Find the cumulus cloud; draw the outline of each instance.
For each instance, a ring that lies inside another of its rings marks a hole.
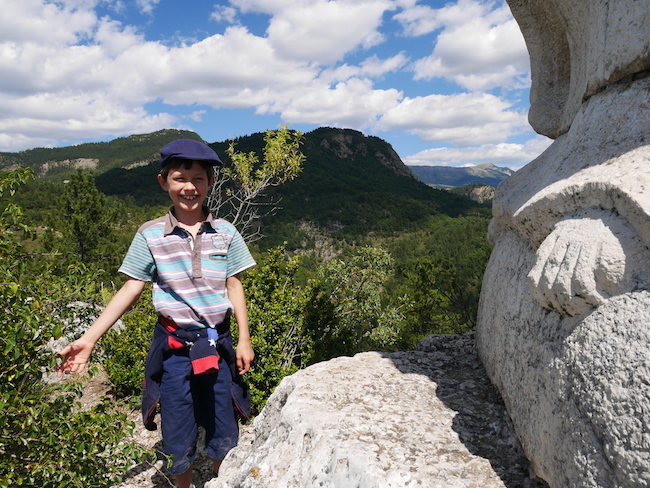
[[[66,2],[59,4],[45,3],[41,0],[3,0],[3,13],[0,17],[0,42],[4,46],[8,44],[17,47],[33,44],[72,45],[77,43],[80,39],[89,38],[97,21],[96,14],[92,10],[78,9]]]
[[[262,114],[280,112],[283,120],[289,123],[308,123],[346,127],[361,129],[373,127],[381,114],[395,106],[402,97],[402,93],[395,89],[381,90],[373,89],[371,82],[363,79],[353,78],[344,82],[340,82],[333,87],[325,83],[316,82],[308,88],[298,89],[286,94],[284,99],[278,97],[274,103],[258,107],[258,112]]]
[[[201,122],[209,109],[253,109],[259,114],[276,116],[286,123],[342,126],[372,131],[406,130],[427,141],[462,146],[500,143],[527,127],[524,115],[503,98],[479,92],[495,86],[508,87],[525,84],[525,71],[516,39],[515,27],[506,7],[489,5],[475,0],[461,0],[437,10],[413,0],[229,0],[211,8],[212,20],[230,24],[222,33],[180,43],[147,39],[147,29],[96,14],[98,0],[3,0],[4,13],[0,18],[0,150],[15,150],[42,145],[57,145],[82,139],[124,135]],[[425,96],[391,87],[390,78],[427,80],[443,77],[476,92]],[[406,35],[424,37],[435,46],[430,56],[415,60],[401,47],[392,48],[389,39],[396,34],[387,29],[385,21],[392,16],[400,22]],[[249,14],[263,14],[266,35],[255,35],[241,22]],[[136,0],[141,13],[159,15],[164,7],[158,0]],[[113,0],[106,5],[114,11],[125,9],[123,0]],[[153,101],[170,106],[154,112]]]
[[[359,47],[371,47],[382,42],[384,38],[378,29],[382,22],[383,13],[392,6],[389,0],[372,0],[358,1],[350,0],[328,1],[317,0],[315,1],[296,2],[281,11],[275,11],[267,31],[269,41],[281,56],[300,61],[315,62],[328,65],[341,60],[349,52]]]
[[[45,94],[15,99],[0,98],[0,112],[13,114],[7,118],[0,118],[0,132],[3,136],[0,140],[6,144],[6,150],[17,150],[24,149],[24,142],[33,141],[28,147],[39,145],[52,145],[49,141],[71,140],[85,138],[101,137],[107,134],[119,135],[123,133],[125,127],[130,127],[130,133],[152,132],[161,128],[173,126],[176,121],[175,117],[165,113],[150,115],[142,107],[132,107],[116,104],[114,99],[101,98],[90,95],[65,96]]]
[[[511,103],[494,95],[483,93],[465,93],[453,95],[431,95],[424,97],[406,98],[382,116],[377,126],[382,131],[404,130],[417,135],[424,141],[433,142],[443,142],[458,146],[467,146],[502,141],[528,127],[525,114],[511,109]]]
[[[429,149],[404,158],[404,164],[415,166],[423,165],[436,166],[456,166],[472,164],[490,163],[502,167],[508,167],[516,170],[539,156],[553,141],[543,136],[537,136],[522,144],[507,143],[491,144],[461,148],[442,147]]]
[[[466,89],[474,91],[483,90],[490,90],[497,87],[509,89],[525,88],[529,86],[529,59],[523,37],[505,2],[494,10],[491,3],[484,3],[474,0],[459,0],[457,4],[451,4],[441,9],[437,9],[416,5],[395,16],[401,22],[407,35],[419,36],[442,28],[431,54],[414,62],[415,80],[429,80],[435,78],[443,78],[454,82]]]

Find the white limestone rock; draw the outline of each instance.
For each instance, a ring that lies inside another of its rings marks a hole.
[[[206,488],[281,487],[330,487],[335,488],[434,487],[531,487],[536,485],[528,478],[528,464],[518,449],[514,434],[500,399],[481,368],[473,346],[473,336],[433,336],[423,347],[428,350],[393,354],[365,353],[319,363],[284,379],[254,422],[254,441],[238,446],[225,458],[219,478],[206,483]]]

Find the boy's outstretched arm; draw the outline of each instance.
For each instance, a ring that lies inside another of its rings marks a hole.
[[[226,284],[228,297],[234,308],[234,315],[237,322],[239,335],[236,351],[238,372],[241,376],[250,370],[251,364],[254,359],[254,353],[250,341],[250,336],[248,324],[248,318],[244,290],[238,274],[227,278]]]
[[[129,279],[113,297],[109,303],[100,315],[92,325],[81,337],[64,348],[60,353],[64,359],[58,371],[58,377],[65,373],[73,373],[82,371],[87,363],[94,347],[96,343],[127,310],[134,303],[138,300],[145,286],[145,282],[137,279]]]

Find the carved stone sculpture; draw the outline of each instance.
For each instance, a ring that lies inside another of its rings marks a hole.
[[[477,349],[491,379],[501,392],[524,449],[536,473],[552,487],[650,487],[650,76],[650,5],[642,0],[507,0],[530,48],[532,77],[530,122],[535,130],[556,140],[544,153],[498,186],[493,203],[493,217],[489,236],[494,248],[484,279],[477,328]]]

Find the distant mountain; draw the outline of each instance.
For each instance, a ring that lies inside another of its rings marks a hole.
[[[502,181],[514,173],[514,171],[508,168],[501,168],[488,163],[484,163],[475,166],[465,167],[433,166],[409,166],[409,169],[415,174],[418,179],[426,184],[436,188],[444,188],[457,187],[480,183],[486,184],[490,186],[496,186]]]
[[[323,127],[306,134],[301,149],[306,158],[302,173],[293,181],[276,188],[272,197],[281,200],[275,215],[264,222],[265,233],[271,234],[278,240],[296,240],[297,229],[305,223],[331,235],[354,239],[371,232],[396,232],[419,226],[435,215],[444,214],[454,216],[486,213],[488,209],[464,196],[432,188],[419,181],[387,142],[354,130]],[[172,140],[180,138],[201,139],[196,133],[186,131],[167,130],[154,133],[127,137],[104,143],[87,144],[53,149],[35,149],[18,153],[0,153],[0,170],[21,165],[33,167],[38,178],[55,182],[62,181],[78,167],[90,168],[95,171],[97,188],[105,194],[119,196],[138,205],[169,205],[168,197],[157,182],[159,149]],[[263,153],[264,133],[257,133],[234,140],[239,151]],[[230,141],[210,143],[226,165],[231,164],[225,152]]]
[[[154,133],[135,135],[116,139],[110,142],[88,143],[58,148],[37,148],[16,153],[0,153],[0,171],[6,171],[21,166],[33,168],[37,178],[45,178],[56,181],[60,181],[66,178],[78,168],[94,170],[96,176],[114,168],[132,168],[146,165],[159,158],[159,151],[161,147],[174,140],[181,138],[193,139],[203,141],[195,132],[170,129],[165,129]]]
[[[294,180],[274,189],[272,197],[280,200],[280,207],[272,218],[264,219],[265,234],[274,236],[279,242],[295,240],[296,223],[305,222],[329,234],[341,237],[358,235],[370,232],[387,232],[400,231],[441,213],[453,216],[488,211],[483,206],[462,195],[456,195],[429,187],[416,179],[388,143],[377,137],[368,137],[355,130],[323,127],[307,133],[301,148],[306,157],[302,173]],[[113,169],[97,177],[97,188],[109,195],[131,196],[140,204],[168,204],[167,196],[160,189],[155,177],[159,169],[156,162],[151,165],[129,169]],[[262,132],[235,139],[237,151],[246,152],[254,151],[260,154],[264,143]],[[231,164],[225,152],[229,141],[209,144],[227,164]]]

